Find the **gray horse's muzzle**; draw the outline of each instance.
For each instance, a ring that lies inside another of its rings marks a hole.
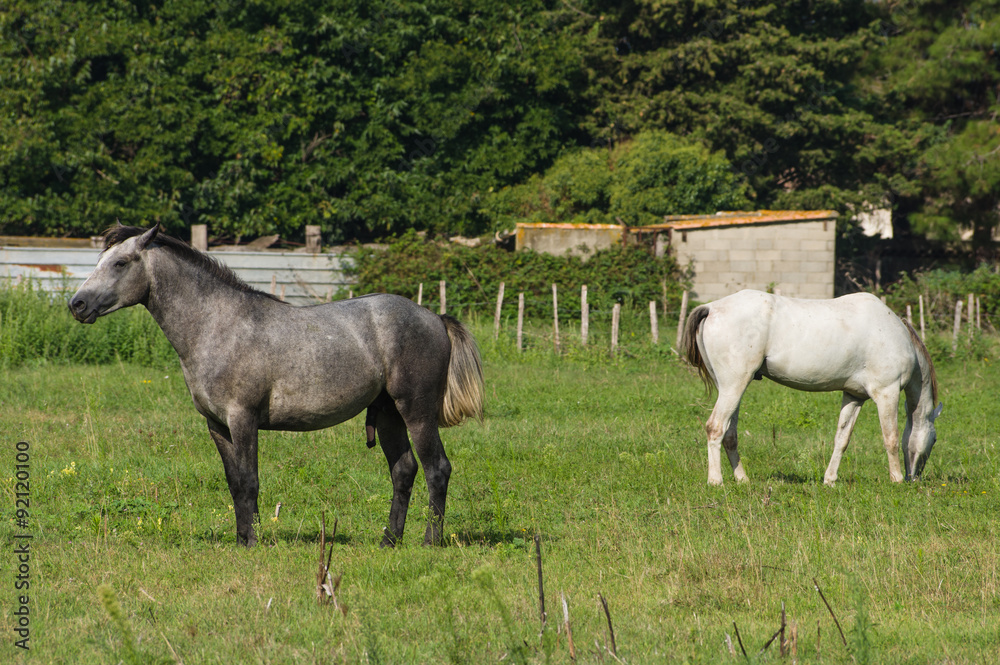
[[[93,324],[100,314],[99,307],[90,305],[86,299],[78,294],[72,297],[68,303],[69,308],[74,318],[80,322],[87,324]]]

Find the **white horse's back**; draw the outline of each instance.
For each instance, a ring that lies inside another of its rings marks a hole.
[[[792,388],[809,391],[845,391],[860,397],[872,397],[874,386],[905,385],[914,371],[918,371],[917,358],[906,325],[874,295],[861,293],[830,300],[796,299],[755,291],[746,290],[711,303],[711,315],[705,321],[696,338],[704,356],[712,360],[712,373],[725,372],[736,376],[716,378],[716,383],[747,374],[763,376]]]

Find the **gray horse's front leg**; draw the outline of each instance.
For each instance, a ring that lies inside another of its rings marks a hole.
[[[228,485],[233,501],[237,530],[237,543],[249,547],[255,546],[257,540],[254,527],[258,514],[258,506],[257,502],[259,491],[257,450],[258,432],[254,424],[233,419],[229,428],[208,418],[208,428],[222,459]]]

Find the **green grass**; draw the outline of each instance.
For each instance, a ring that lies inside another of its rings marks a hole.
[[[628,337],[619,359],[567,342],[562,359],[551,355],[543,326],[533,328],[533,349],[518,355],[506,335],[494,346],[491,325],[474,323],[487,360],[487,418],[442,432],[454,469],[449,493],[445,547],[421,547],[427,494],[419,475],[406,533],[395,551],[377,548],[392,494],[384,457],[365,447],[362,419],[313,433],[261,433],[261,546],[239,549],[222,466],[201,418],[194,412],[177,365],[157,367],[118,362],[99,366],[26,364],[4,371],[0,383],[0,485],[7,506],[14,506],[15,442],[31,443],[31,652],[14,649],[13,547],[18,529],[9,517],[1,523],[0,661],[20,663],[412,663],[571,663],[562,623],[561,594],[567,598],[578,662],[615,663],[599,594],[608,601],[619,659],[630,663],[735,662],[724,642],[736,623],[751,662],[780,662],[777,643],[756,655],[779,626],[782,602],[797,631],[797,663],[981,663],[1000,659],[1000,489],[995,428],[1000,388],[994,345],[980,343],[977,359],[939,363],[944,413],[937,423],[939,440],[921,483],[890,484],[873,404],[865,405],[834,489],[821,485],[839,409],[840,395],[796,393],[765,381],[750,386],[740,417],[741,450],[750,483],[709,488],[703,423],[713,403],[698,379],[663,347],[652,351],[640,337]],[[331,568],[343,578],[337,595],[347,614],[317,604],[315,587],[321,514],[338,523]],[[548,629],[540,630],[533,535],[541,534]],[[813,583],[815,577],[847,636],[846,648]]]

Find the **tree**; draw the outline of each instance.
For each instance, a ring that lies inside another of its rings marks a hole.
[[[661,222],[666,214],[709,214],[721,210],[742,210],[751,207],[750,191],[741,175],[735,171],[721,153],[712,153],[700,142],[684,139],[660,130],[639,133],[631,140],[622,142],[610,151],[605,148],[581,148],[566,152],[542,175],[532,177],[527,183],[493,193],[487,200],[486,207],[498,228],[511,228],[516,221],[596,223],[639,225]]]
[[[594,102],[585,127],[611,144],[626,135],[655,127],[702,140],[713,150],[720,150],[749,181],[760,207],[843,207],[880,195],[889,169],[882,152],[865,147],[891,129],[891,123],[879,119],[866,98],[857,95],[852,80],[867,52],[878,45],[877,8],[864,0],[779,3],[726,0],[668,3],[655,0],[633,0],[626,2],[597,1],[591,4],[592,20],[609,49],[594,52],[589,62],[595,78],[588,92]]]
[[[992,255],[992,235],[1000,219],[1000,2],[986,0],[958,2],[925,1],[888,4],[881,25],[886,46],[874,52],[866,68],[866,84],[880,96],[886,114],[896,118],[904,132],[901,166],[892,197],[900,217],[917,232],[944,239],[956,239],[962,230],[972,230],[973,249],[978,259]]]
[[[371,238],[417,227],[445,232],[482,230],[478,199],[490,188],[514,183],[547,166],[563,146],[582,136],[575,121],[583,81],[576,34],[563,31],[562,13],[537,0],[513,9],[493,2],[397,2],[393,0],[169,1],[161,4],[40,0],[13,0],[0,8],[0,130],[5,138],[0,157],[0,224],[6,233],[94,234],[113,222],[160,223],[175,233],[194,223],[208,223],[212,234],[235,237],[274,233],[295,239],[307,223],[320,224],[327,239]]]

